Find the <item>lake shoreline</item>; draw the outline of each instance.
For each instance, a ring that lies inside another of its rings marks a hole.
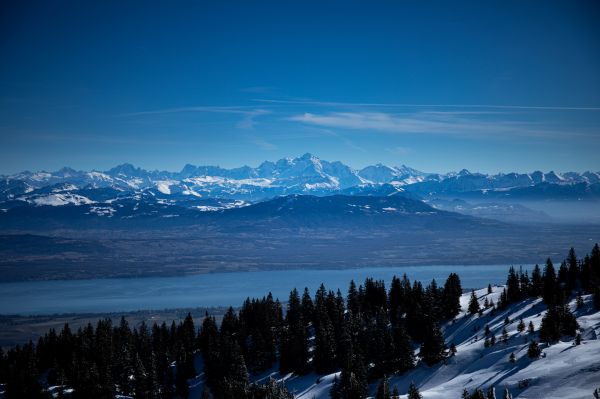
[[[492,284],[501,284],[505,282],[509,266],[503,265],[438,265],[434,266],[408,266],[327,270],[296,270],[217,273],[177,277],[156,277],[120,279],[56,280],[9,283],[0,283],[0,315],[96,314],[141,311],[160,309],[202,308],[240,306],[246,298],[263,297],[270,292],[282,302],[286,301],[290,291],[294,288],[302,291],[307,286],[312,293],[323,283],[327,289],[346,291],[352,279],[358,286],[368,277],[385,281],[388,287],[393,276],[401,277],[405,273],[411,281],[418,280],[428,284],[434,278],[441,286],[451,272],[460,275],[463,288],[480,288]],[[524,270],[530,270],[532,265],[523,265]]]

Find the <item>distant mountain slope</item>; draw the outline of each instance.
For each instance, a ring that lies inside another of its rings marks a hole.
[[[414,223],[435,218],[440,226],[449,223],[467,222],[476,225],[488,225],[490,222],[436,209],[419,200],[405,197],[400,194],[391,196],[359,196],[337,195],[323,197],[304,195],[283,196],[253,204],[236,201],[196,198],[177,201],[166,201],[157,194],[147,193],[142,196],[124,196],[106,203],[91,201],[76,192],[67,195],[59,194],[44,197],[44,202],[34,200],[34,203],[8,202],[5,210],[0,213],[0,227],[16,229],[66,228],[131,227],[152,227],[186,225],[210,225],[223,229],[249,224],[256,226],[262,225],[287,227],[298,226],[334,225],[341,228],[352,225],[393,224],[401,220],[410,220]]]
[[[590,240],[600,241],[600,225],[515,225],[436,209],[422,202],[398,194],[390,196],[285,196],[254,204],[243,204],[192,197],[195,205],[165,200],[146,193],[146,199],[128,197],[106,204],[87,204],[58,206],[29,204],[16,206],[0,213],[0,223],[4,236],[0,236],[0,279],[5,280],[176,275],[216,271],[303,268],[334,268],[436,264],[496,264],[510,262],[528,263],[559,250],[566,251],[569,246],[586,247]],[[16,252],[10,249],[23,233],[37,234],[26,238],[27,246]]]
[[[8,176],[0,176],[0,209],[3,202],[16,200],[33,203],[46,202],[56,206],[81,202],[84,198],[51,198],[46,201],[43,197],[85,190],[87,195],[82,195],[90,201],[107,200],[97,190],[109,188],[115,191],[114,196],[139,194],[148,191],[173,198],[180,196],[186,197],[235,199],[254,202],[282,195],[297,194],[327,195],[370,192],[370,195],[388,195],[392,190],[410,192],[417,196],[466,194],[511,195],[521,198],[542,197],[550,199],[583,197],[589,199],[600,199],[600,172],[575,173],[535,172],[528,174],[513,173],[490,175],[475,173],[464,170],[457,173],[438,174],[422,172],[404,165],[399,166],[373,165],[357,170],[337,161],[329,162],[307,153],[300,157],[281,159],[275,162],[267,161],[255,168],[247,166],[231,169],[227,169],[216,166],[202,166],[186,165],[180,172],[148,171],[129,164],[122,164],[106,171],[77,171],[70,168],[63,168],[54,172],[24,172]]]

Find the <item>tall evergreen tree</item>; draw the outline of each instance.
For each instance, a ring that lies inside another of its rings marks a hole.
[[[479,312],[480,308],[477,297],[474,290],[472,290],[472,291],[469,303],[468,310],[471,315],[476,314]]]
[[[297,289],[293,289],[290,294],[282,336],[280,352],[280,370],[284,373],[294,372],[299,373],[304,373],[307,371],[308,351],[308,339],[304,322],[302,315],[302,309],[300,300]]]
[[[407,398],[410,399],[422,399],[422,396],[419,391],[415,384],[412,381],[407,392]]]
[[[424,360],[426,364],[430,366],[446,358],[446,347],[443,335],[437,322],[432,322],[427,326],[420,352],[420,357]]]
[[[388,376],[384,375],[378,384],[375,398],[378,399],[389,399],[391,394],[390,392],[389,381]]]
[[[550,306],[555,304],[556,302],[557,283],[555,270],[552,261],[548,258],[544,269],[543,280],[543,289],[542,293],[543,299],[546,304]]]
[[[458,275],[454,273],[451,273],[445,282],[442,294],[442,310],[443,314],[446,319],[452,319],[457,316],[461,309],[460,302],[460,297],[462,294],[462,289],[460,279]]]

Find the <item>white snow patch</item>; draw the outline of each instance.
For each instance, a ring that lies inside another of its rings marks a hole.
[[[94,204],[95,202],[86,197],[76,194],[64,193],[56,193],[38,197],[31,200],[33,203],[39,206],[43,205],[56,206],[70,205],[75,205]]]

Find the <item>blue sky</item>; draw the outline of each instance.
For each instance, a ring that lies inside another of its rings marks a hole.
[[[125,161],[150,169],[178,170],[186,163],[232,167],[311,152],[325,159],[342,161],[358,168],[371,163],[404,164],[426,171],[441,172],[466,168],[481,172],[549,170],[600,170],[600,6],[597,1],[357,2],[292,1],[258,2],[4,1],[0,5],[0,173],[59,168],[66,165],[79,169],[106,169]]]

